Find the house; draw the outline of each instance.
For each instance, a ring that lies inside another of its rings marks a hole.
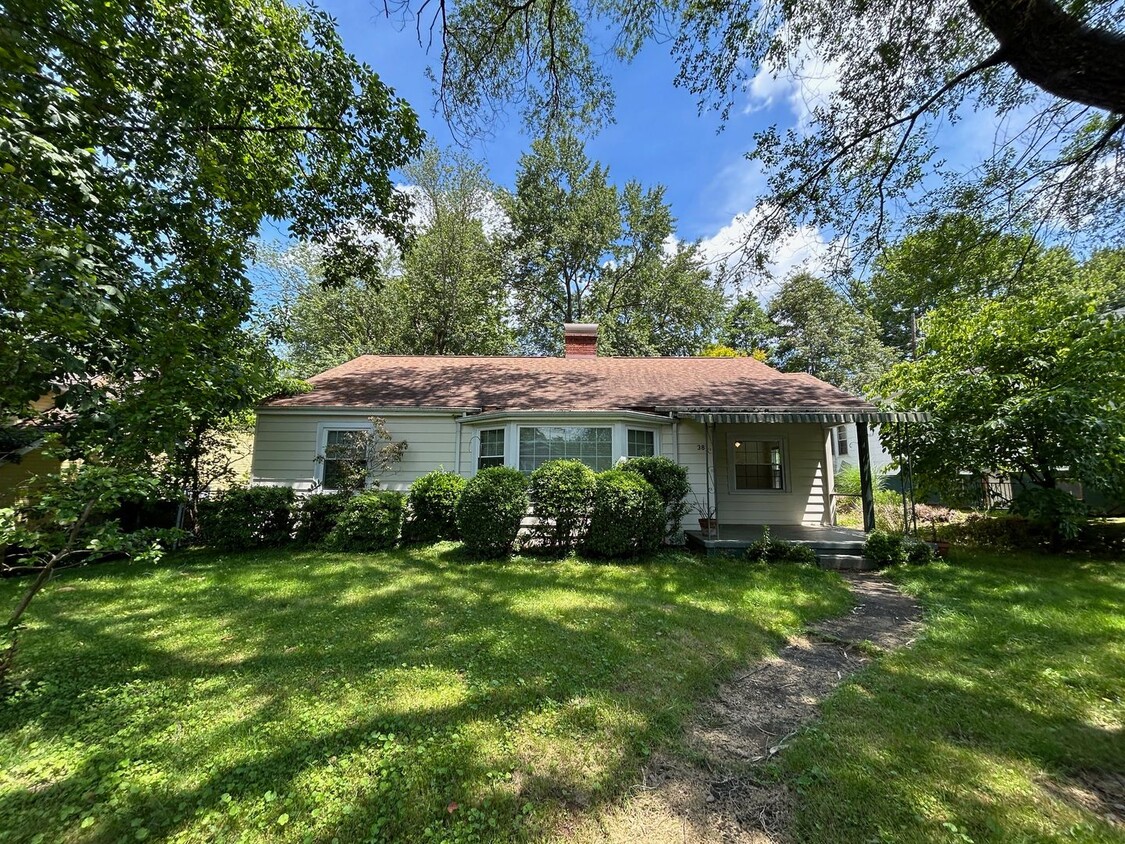
[[[856,423],[847,423],[836,427],[832,442],[833,470],[837,474],[846,467],[858,467],[858,432]],[[876,475],[888,473],[896,467],[896,460],[883,446],[880,438],[878,426],[868,428],[867,435],[872,470]]]
[[[697,518],[711,513],[721,525],[828,526],[834,524],[832,438],[840,425],[855,423],[864,434],[857,449],[858,462],[867,466],[867,530],[874,525],[866,431],[869,424],[913,419],[919,415],[888,413],[811,375],[782,373],[752,358],[625,358],[596,356],[596,325],[567,324],[564,357],[362,356],[311,378],[312,392],[270,400],[258,408],[252,466],[254,484],[282,485],[305,491],[330,489],[342,473],[334,461],[356,458],[331,447],[348,440],[349,432],[371,428],[370,417],[381,416],[394,439],[409,443],[402,460],[379,481],[383,488],[406,490],[415,478],[440,466],[468,477],[486,466],[507,465],[529,472],[551,458],[577,458],[599,471],[625,458],[661,454],[686,467],[697,512],[685,518],[684,529],[692,528]]]

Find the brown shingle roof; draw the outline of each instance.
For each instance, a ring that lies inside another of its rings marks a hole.
[[[268,407],[478,408],[484,410],[610,410],[673,407],[738,408],[870,408],[872,404],[809,375],[782,373],[752,358],[624,358],[380,356],[362,356],[308,379],[315,389],[306,394],[268,401]]]

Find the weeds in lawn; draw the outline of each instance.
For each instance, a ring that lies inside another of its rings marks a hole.
[[[669,553],[631,566],[529,560],[466,565],[458,545],[444,545],[367,555],[266,551],[241,555],[186,553],[158,567],[113,564],[66,574],[46,589],[27,628],[13,694],[0,705],[0,841],[250,840],[503,841],[530,838],[573,812],[612,798],[634,780],[646,754],[675,742],[691,707],[735,667],[765,654],[809,619],[841,612],[849,600],[837,577],[811,568],[754,566]],[[12,600],[14,584],[0,584],[0,598]]]

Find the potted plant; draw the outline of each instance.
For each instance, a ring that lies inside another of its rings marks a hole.
[[[697,510],[700,515],[698,521],[701,532],[706,536],[713,536],[717,533],[718,527],[717,513],[713,507],[697,506]]]

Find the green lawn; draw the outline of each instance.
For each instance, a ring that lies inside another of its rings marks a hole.
[[[841,613],[850,600],[838,577],[807,568],[750,566],[671,554],[637,566],[518,560],[504,564],[466,564],[453,544],[374,555],[276,552],[244,555],[180,554],[157,566],[106,565],[68,573],[52,583],[31,608],[14,679],[20,689],[0,705],[0,841],[459,841],[504,841],[551,830],[566,813],[591,811],[635,782],[645,753],[674,742],[692,705],[735,667],[763,655],[812,618]],[[23,583],[0,583],[0,601],[9,604]]]
[[[902,588],[921,599],[930,628],[915,646],[876,663],[836,692],[825,707],[824,719],[801,736],[782,756],[784,771],[799,792],[794,840],[814,842],[938,842],[1125,841],[1125,829],[1108,825],[1063,797],[1054,782],[1085,773],[1125,772],[1125,571],[1120,564],[1084,562],[1062,557],[960,553],[948,564],[893,572]]]

